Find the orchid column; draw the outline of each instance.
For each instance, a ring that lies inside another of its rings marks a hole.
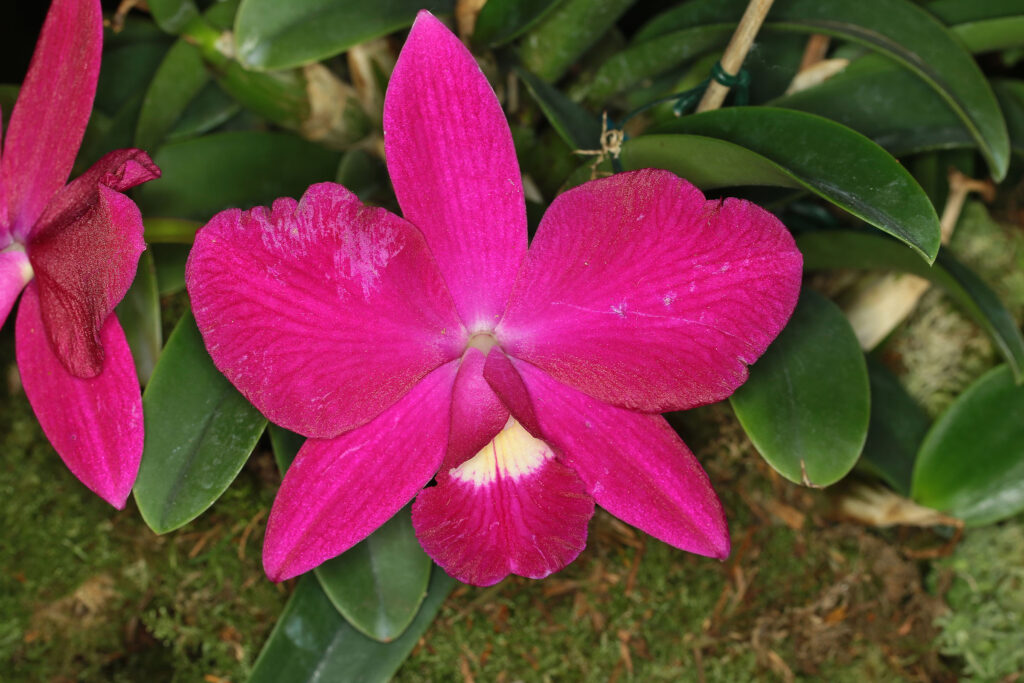
[[[117,508],[124,505],[137,474],[143,443],[141,395],[129,347],[113,310],[133,281],[140,253],[145,249],[140,212],[123,191],[159,176],[159,171],[144,151],[129,149],[112,151],[70,184],[66,183],[88,121],[96,89],[102,49],[103,26],[100,0],[53,0],[13,113],[0,158],[0,325],[23,289],[16,324],[16,359],[25,391],[46,435],[68,467],[88,487]]]

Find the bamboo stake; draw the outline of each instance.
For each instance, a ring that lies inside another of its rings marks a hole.
[[[774,0],[751,0],[720,61],[723,70],[729,74],[738,74],[754,40]],[[728,87],[712,79],[696,111],[701,112],[720,108],[729,90]]]

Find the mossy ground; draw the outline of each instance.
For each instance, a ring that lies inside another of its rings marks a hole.
[[[991,654],[1017,649],[1013,636],[1024,609],[1003,603],[999,614],[991,614],[991,585],[1020,593],[1020,574],[1005,571],[1001,558],[1024,555],[1021,521],[970,533],[958,549],[934,531],[874,531],[833,518],[833,492],[812,491],[782,480],[757,456],[726,406],[717,405],[670,417],[704,464],[725,504],[733,535],[733,555],[724,564],[677,551],[598,512],[585,553],[564,571],[541,582],[513,578],[491,588],[458,587],[397,676],[398,681],[796,681],[952,681],[967,673],[988,681],[986,666],[1005,674]],[[0,332],[0,440],[0,680],[11,683],[85,681],[243,681],[292,588],[265,580],[259,558],[265,520],[278,480],[269,452],[262,445],[230,489],[208,512],[182,530],[158,538],[144,526],[131,500],[124,511],[115,511],[83,488],[66,470],[44,438],[11,371],[14,354],[9,325]],[[963,369],[952,396],[995,359],[988,348],[969,358],[960,342],[926,321],[906,338],[936,336],[935,348],[948,352],[929,367]],[[1020,235],[1010,235],[1012,248],[977,256],[975,268],[1003,259],[1002,272],[1024,272]],[[913,368],[929,368],[913,347],[901,347],[904,376],[922,397],[939,396]],[[996,278],[995,286],[1017,315],[1024,311],[1022,284]],[[979,643],[973,624],[991,622],[995,636]],[[966,628],[974,638],[966,645],[959,634]],[[969,239],[961,257],[973,261]],[[914,316],[928,316],[928,301]],[[180,301],[164,309],[180,313]],[[956,611],[945,611],[946,594]]]
[[[932,619],[940,602],[922,590],[921,567],[902,552],[908,540],[878,535],[850,525],[833,523],[824,513],[825,494],[802,489],[778,479],[753,455],[728,411],[722,405],[686,414],[683,428],[710,470],[729,512],[734,540],[734,554],[725,564],[679,552],[600,513],[592,525],[590,545],[580,559],[563,572],[542,582],[512,579],[489,589],[458,587],[397,678],[402,681],[479,680],[686,680],[731,681],[777,679],[892,680],[911,674],[920,679],[952,678],[952,670],[932,653]],[[258,453],[225,496],[198,520],[182,530],[158,538],[143,525],[132,503],[117,512],[84,489],[66,470],[45,441],[22,395],[3,396],[0,414],[0,522],[6,530],[0,543],[0,681],[243,681],[291,588],[268,583],[258,562],[263,525],[276,485],[269,454]]]

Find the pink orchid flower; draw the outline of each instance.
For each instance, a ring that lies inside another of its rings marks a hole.
[[[436,18],[421,12],[398,59],[386,96],[384,119],[387,164],[404,218],[363,205],[346,188],[328,183],[311,186],[300,201],[279,198],[269,209],[223,211],[200,230],[188,264],[187,281],[197,322],[215,364],[270,420],[309,437],[284,479],[270,515],[264,549],[264,567],[271,580],[285,580],[322,563],[360,541],[416,496],[412,521],[422,546],[446,572],[465,582],[487,586],[512,573],[538,579],[564,567],[582,551],[595,502],[617,517],[678,548],[721,559],[729,554],[728,530],[722,508],[700,464],[660,414],[724,399],[747,378],[747,369],[784,326],[797,301],[802,260],[789,233],[773,215],[743,200],[707,201],[696,188],[665,170],[641,170],[587,183],[554,199],[528,249],[525,202],[510,131],[497,99],[468,51]]]
[[[144,152],[132,148],[108,153],[81,176],[65,186],[90,116],[100,67],[103,31],[100,0],[53,0],[12,115],[0,161],[0,325],[4,322],[20,292],[24,290],[16,319],[16,357],[24,389],[46,435],[69,469],[89,488],[117,508],[123,507],[135,480],[143,450],[142,398],[130,350],[114,310],[132,282],[143,245],[140,210],[122,191],[159,176],[159,170]]]

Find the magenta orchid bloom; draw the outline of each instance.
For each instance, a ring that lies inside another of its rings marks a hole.
[[[197,323],[216,366],[272,421],[309,437],[284,479],[269,517],[263,566],[271,580],[283,580],[308,570],[359,542],[417,495],[412,520],[423,548],[451,575],[465,582],[488,586],[512,573],[539,579],[568,565],[583,549],[595,502],[617,517],[678,548],[721,559],[730,553],[725,514],[701,466],[660,414],[721,400],[732,393],[790,316],[797,300],[802,260],[789,233],[773,215],[743,200],[707,201],[694,186],[664,170],[641,170],[587,183],[554,199],[529,249],[521,178],[508,125],[496,97],[468,51],[438,20],[424,11],[414,24],[388,87],[384,116],[387,164],[404,217],[364,206],[346,188],[328,183],[311,186],[300,201],[279,198],[269,209],[223,211],[200,230],[186,272]]]
[[[140,210],[122,191],[159,176],[159,170],[143,151],[132,149],[110,152],[72,183],[65,185],[80,145],[92,107],[99,72],[103,32],[100,0],[53,0],[12,116],[0,160],[0,325],[4,322],[20,292],[24,289],[16,320],[16,357],[24,389],[46,435],[67,466],[86,486],[117,508],[123,507],[135,480],[142,454],[143,434],[141,395],[130,350],[114,310],[132,282],[143,245]]]

